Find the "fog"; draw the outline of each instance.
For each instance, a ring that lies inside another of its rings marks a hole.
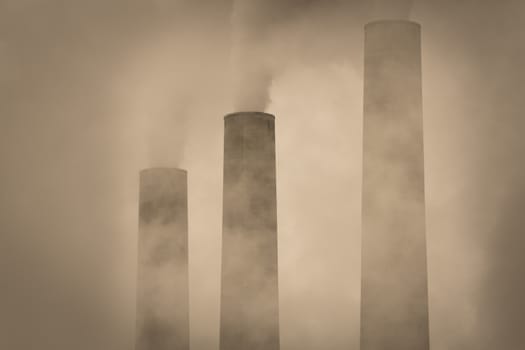
[[[414,1],[321,1],[309,0],[264,1],[190,0],[148,2],[136,0],[0,0],[0,247],[0,347],[8,349],[131,349],[134,341],[138,187],[138,170],[152,166],[176,166],[188,169],[189,195],[190,332],[192,349],[218,349],[221,234],[223,115],[241,109],[264,109],[276,116],[281,349],[358,349],[359,331],[361,219],[363,24],[381,17],[409,18],[422,23],[424,119],[431,348],[435,349],[516,349],[524,342],[522,331],[525,287],[521,206],[525,188],[522,155],[525,66],[525,5],[516,0]]]

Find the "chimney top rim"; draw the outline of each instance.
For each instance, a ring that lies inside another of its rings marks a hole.
[[[275,116],[269,113],[257,111],[239,111],[241,112],[236,112],[228,114],[224,117],[225,120],[229,118],[242,116],[247,117],[260,117],[274,120]]]
[[[420,28],[421,24],[417,22],[411,20],[401,19],[383,19],[381,20],[375,20],[371,21],[366,24],[365,23],[365,28],[376,25],[385,24],[402,24],[415,26]]]
[[[148,168],[145,168],[140,170],[140,174],[141,174],[158,171],[170,171],[187,174],[187,170],[175,167],[152,167]]]

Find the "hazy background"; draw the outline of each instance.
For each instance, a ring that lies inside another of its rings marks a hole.
[[[202,350],[218,348],[222,175],[223,115],[239,108],[262,107],[276,115],[277,149],[281,327],[281,349],[359,349],[361,144],[362,140],[362,25],[369,20],[383,17],[410,18],[423,24],[424,106],[431,342],[434,349],[520,349],[525,342],[522,326],[525,318],[524,230],[525,168],[522,164],[525,100],[525,4],[518,0],[361,1],[313,0],[249,0],[234,4],[232,0],[0,0],[0,347],[13,350],[132,349],[136,268],[138,170],[154,165],[181,166],[189,170],[191,334],[192,348]]]

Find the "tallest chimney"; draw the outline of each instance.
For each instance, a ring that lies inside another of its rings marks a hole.
[[[424,162],[423,153],[422,100],[420,25],[409,21],[380,21],[368,24],[365,28],[364,126],[363,183],[362,210],[363,218],[361,334],[361,350],[429,350],[429,340],[426,245],[425,230]]]

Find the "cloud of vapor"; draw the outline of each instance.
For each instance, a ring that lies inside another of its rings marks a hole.
[[[238,0],[234,2],[232,18],[232,41],[233,45],[232,56],[232,72],[235,76],[236,81],[235,96],[235,109],[239,111],[264,111],[269,102],[269,91],[272,79],[272,74],[265,55],[264,44],[270,31],[268,14],[264,12],[269,8],[264,1],[251,0],[247,1]]]
[[[265,111],[270,103],[270,91],[274,80],[288,67],[303,63],[320,63],[334,60],[334,56],[339,60],[347,59],[348,48],[338,44],[337,39],[345,35],[352,38],[351,29],[360,22],[359,17],[366,7],[364,4],[351,1],[342,2],[338,1],[294,0],[281,1],[277,0],[238,0],[233,3],[232,22],[232,74],[234,78],[234,103],[236,111]],[[318,37],[319,30],[325,30],[327,25],[333,32],[334,38]],[[338,11],[346,11],[345,15],[335,15]],[[357,21],[342,21],[351,18]]]
[[[182,86],[179,81],[192,81],[187,74],[196,71],[185,66],[185,58],[181,58],[178,54],[181,50],[168,41],[154,41],[155,45],[144,45],[147,47],[138,49],[134,54],[134,60],[120,71],[116,78],[119,86],[117,93],[122,100],[129,118],[134,120],[142,126],[143,162],[143,167],[181,167],[184,159],[184,153],[188,120],[191,116],[191,105],[195,103],[196,93],[191,91],[194,86]]]
[[[237,40],[247,41],[245,53],[233,52],[241,67],[230,66],[233,1],[201,0],[144,2],[139,0],[46,0],[0,0],[0,158],[2,162],[0,212],[0,276],[0,349],[118,349],[134,347],[138,170],[153,165],[180,165],[188,169],[189,192],[191,341],[193,349],[217,349],[219,319],[222,180],[223,115],[232,111],[232,95],[238,95],[236,109],[267,109],[276,116],[281,349],[358,349],[359,337],[361,143],[362,123],[362,25],[372,19],[372,1],[310,0],[263,1],[248,10],[251,1],[245,1],[239,13],[248,13],[234,27]],[[523,141],[523,3],[517,0],[421,1],[417,2],[410,16],[423,25],[424,115],[431,342],[433,349],[517,349],[522,345],[523,245],[521,206],[524,186],[522,161]],[[408,6],[395,10],[383,2],[396,17],[406,18]],[[244,70],[243,78],[244,89],[230,75]],[[243,68],[252,59],[260,63]]]
[[[193,8],[183,1],[169,5],[159,6],[163,11],[167,11],[166,18],[158,23],[153,23],[146,34],[136,40],[133,50],[123,66],[118,69],[114,75],[116,87],[115,92],[121,100],[121,105],[126,110],[118,111],[126,114],[144,129],[144,167],[184,167],[184,153],[189,120],[196,117],[198,113],[198,105],[202,103],[203,90],[216,87],[208,80],[217,75],[218,68],[222,63],[221,56],[227,53],[228,43],[225,36],[227,28],[224,23],[214,23],[225,19],[220,17],[227,13],[228,7],[222,8],[218,14],[198,13],[198,7]],[[216,44],[207,46],[204,42],[196,40],[217,25],[221,28],[215,35],[220,37]],[[229,92],[229,81],[223,81],[224,90]],[[205,59],[211,47],[217,52]],[[197,22],[192,19],[206,17],[206,21]],[[202,57],[197,61],[195,57]]]

